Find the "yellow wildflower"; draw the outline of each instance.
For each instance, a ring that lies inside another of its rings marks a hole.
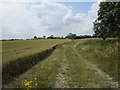
[[[24,82],[26,88],[31,88],[32,86],[32,81],[27,82],[27,80],[25,80],[25,84]]]

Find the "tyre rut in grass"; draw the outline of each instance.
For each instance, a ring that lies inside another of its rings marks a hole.
[[[55,83],[54,88],[69,88],[69,86],[68,82],[70,78],[66,75],[68,68],[68,66],[66,62],[66,53],[65,55],[66,52],[65,45],[61,46],[63,47],[62,50],[62,54],[61,52],[62,58],[60,64],[60,66],[58,74],[56,75],[56,79],[57,79]]]

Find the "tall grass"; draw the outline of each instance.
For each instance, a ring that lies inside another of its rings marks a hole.
[[[100,68],[107,73],[112,77],[113,77],[114,80],[118,81],[118,40],[116,39],[106,39],[108,40],[103,41],[105,40],[88,40],[83,43],[78,45],[76,48],[80,54],[89,61],[93,63],[98,65],[99,69]]]

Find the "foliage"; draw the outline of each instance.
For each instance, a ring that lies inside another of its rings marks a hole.
[[[43,39],[46,39],[46,37],[47,36],[43,35]]]
[[[82,39],[87,38],[91,38],[93,36],[87,35],[79,35],[81,36],[76,36],[75,40],[76,39]]]
[[[37,36],[34,36],[34,39],[37,39]]]
[[[49,36],[51,37],[47,37],[47,39],[54,39],[54,35]]]
[[[98,13],[98,17],[93,24],[94,24],[94,31],[96,35],[102,37],[104,39],[107,37],[117,37],[119,35],[118,31],[119,33],[120,25],[120,16],[119,18],[120,12],[120,2],[101,2],[99,6],[100,6]]]
[[[78,36],[75,34],[70,33],[64,38],[74,39]]]
[[[81,35],[79,36],[75,34],[71,33],[70,33],[64,38],[73,39],[81,39],[88,38],[92,38],[92,36],[88,35]]]

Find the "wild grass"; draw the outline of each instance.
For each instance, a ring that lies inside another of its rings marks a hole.
[[[72,79],[68,82],[70,87],[73,88],[108,88],[111,86],[109,85],[111,84],[107,83],[106,82],[103,78],[102,79],[100,75],[95,74],[95,71],[88,66],[81,57],[77,55],[75,51],[74,51],[72,47],[74,46],[70,46],[68,45],[66,50],[67,52],[66,51],[67,61],[69,69],[67,73],[67,75]],[[68,52],[70,53],[67,53]]]
[[[91,62],[97,65],[98,65],[99,68],[108,74],[116,81],[118,81],[118,40],[116,39],[108,39],[104,41],[105,40],[99,40],[101,39],[97,40],[98,39],[94,40],[88,40],[83,43],[78,45],[76,48],[81,55],[86,59]]]
[[[27,81],[32,81],[31,89],[32,88],[52,88],[54,86],[56,79],[56,75],[58,72],[59,64],[61,57],[61,48],[59,48],[55,50],[51,55],[52,56],[50,56],[44,60],[40,62],[32,68],[23,74],[18,78],[17,79],[16,77],[14,82],[12,82],[6,86],[3,87],[7,88],[26,88],[25,85],[24,81],[26,80]]]

